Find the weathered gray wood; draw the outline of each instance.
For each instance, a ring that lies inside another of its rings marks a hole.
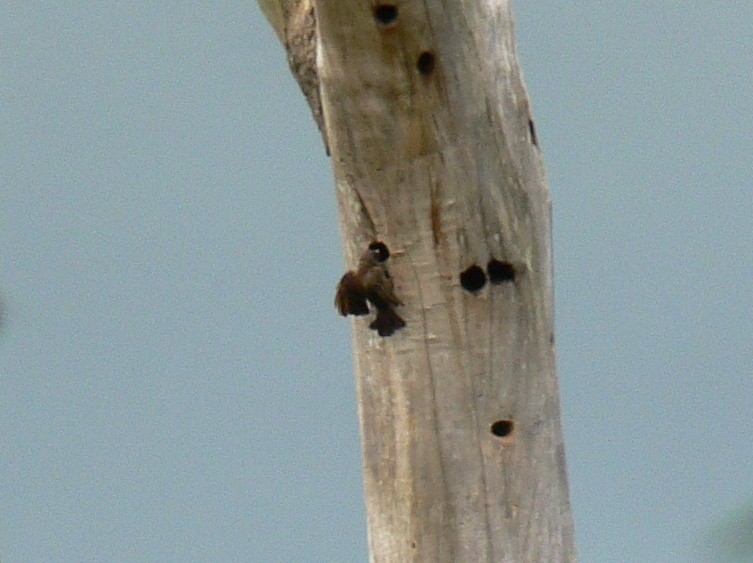
[[[354,343],[364,461],[364,478],[371,560],[377,562],[555,562],[576,560],[555,367],[550,204],[543,165],[534,135],[528,99],[515,49],[510,2],[473,0],[444,3],[436,0],[396,2],[397,18],[388,26],[379,22],[370,3],[363,0],[314,1],[318,45],[316,70],[324,113],[325,135],[333,160],[345,250],[350,266],[371,240],[383,240],[392,252],[390,267],[408,326],[389,338],[379,338],[361,318],[354,322]],[[460,286],[460,272],[475,264],[486,270],[491,258],[513,265],[516,280],[486,285],[474,294]],[[512,420],[514,430],[507,437],[496,437],[490,428],[499,420]],[[433,69],[423,74],[416,63],[425,51],[434,55]]]

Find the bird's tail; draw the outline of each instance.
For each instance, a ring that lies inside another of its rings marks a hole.
[[[387,307],[378,310],[375,320],[368,327],[378,332],[379,335],[383,337],[392,335],[397,330],[406,326],[405,322],[391,307]]]

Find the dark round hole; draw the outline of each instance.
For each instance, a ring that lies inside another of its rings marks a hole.
[[[427,75],[433,72],[435,64],[435,58],[434,54],[428,51],[423,51],[419,56],[417,62],[417,68],[420,73],[424,75]]]
[[[498,437],[505,437],[509,436],[512,432],[514,428],[514,424],[512,420],[500,420],[495,422],[491,426],[491,430],[492,434]]]
[[[460,282],[463,288],[471,292],[475,292],[483,288],[486,283],[486,275],[481,267],[477,265],[472,265],[460,274]]]
[[[508,262],[502,262],[492,258],[487,265],[487,269],[490,281],[494,284],[499,284],[510,281],[514,281],[516,273],[513,265]]]
[[[390,257],[390,253],[386,244],[380,241],[374,241],[367,246],[369,250],[378,262],[384,262]]]
[[[396,19],[398,14],[398,10],[396,6],[392,4],[379,4],[374,9],[374,16],[381,24],[386,25],[392,24]]]

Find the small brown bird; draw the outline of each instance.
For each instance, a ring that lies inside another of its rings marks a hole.
[[[365,315],[369,313],[368,301],[372,304],[377,313],[369,328],[377,331],[380,336],[390,336],[397,330],[405,326],[405,321],[394,311],[393,307],[403,304],[394,293],[394,283],[386,267],[385,263],[389,256],[389,251],[384,243],[377,241],[371,243],[360,259],[356,270],[347,272],[339,282],[335,299],[335,305],[341,315]]]

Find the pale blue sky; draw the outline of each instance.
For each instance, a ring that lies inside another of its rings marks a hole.
[[[5,310],[0,340],[0,556],[5,563],[40,561],[255,561],[354,562],[367,557],[349,324],[332,307],[333,290],[343,268],[330,163],[276,39],[253,2],[0,2],[0,140],[0,294]],[[583,563],[753,561],[753,291],[753,71],[753,3],[608,3],[516,2],[518,42],[553,195],[558,359],[578,549]]]

